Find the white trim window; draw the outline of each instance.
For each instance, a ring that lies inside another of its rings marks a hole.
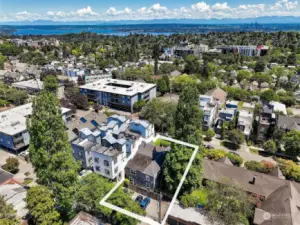
[[[134,175],[136,175],[136,171],[131,169],[130,168],[130,173]]]
[[[146,177],[146,181],[150,181],[150,178],[147,174]]]

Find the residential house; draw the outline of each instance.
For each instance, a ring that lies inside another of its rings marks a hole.
[[[285,104],[279,102],[273,101],[272,101],[269,103],[272,107],[273,105],[273,108],[274,112],[278,112],[284,114],[282,115],[287,115],[287,112]]]
[[[218,110],[218,104],[216,104],[211,96],[201,95],[200,96],[200,109],[203,110],[204,114],[203,121],[202,126],[203,124],[203,130],[207,130],[214,125],[214,122],[217,116]]]
[[[253,223],[256,225],[263,225],[267,224],[270,225],[299,225],[300,221],[300,194],[299,189],[296,188],[294,183],[290,182],[282,186],[269,195],[263,202],[260,208],[255,209],[254,219]]]
[[[217,88],[210,90],[204,94],[207,96],[211,96],[213,98],[213,102],[218,104],[221,105],[225,103],[226,102],[227,94],[227,93],[220,88],[217,87]]]
[[[159,183],[158,182],[159,173],[165,156],[166,150],[163,148],[154,146],[153,143],[148,143],[143,142],[140,146],[135,157],[128,162],[125,172],[125,176],[129,179],[131,184],[139,186],[148,189],[153,190],[158,187]]]
[[[238,121],[237,126],[237,128],[241,130],[243,132],[247,139],[248,139],[251,133],[254,116],[252,112],[249,112],[245,110],[241,110],[239,113]]]
[[[286,131],[287,132],[294,130],[296,130],[300,131],[300,118],[294,117],[289,117],[285,115],[279,115],[276,123],[277,127],[282,129]]]
[[[225,121],[228,122],[232,121],[235,115],[235,113],[236,109],[232,108],[224,108],[220,110],[219,115],[219,120]]]
[[[226,108],[230,109],[234,109],[236,114],[238,110],[238,103],[240,102],[233,100],[229,100],[227,101],[225,107],[226,105]]]
[[[255,104],[244,102],[242,108],[242,110],[249,111],[247,112],[254,113],[255,109]]]
[[[173,206],[171,210],[167,220],[167,224],[172,225],[213,225],[213,224],[209,222],[207,215],[206,216],[204,212],[199,212],[197,209],[192,207],[184,208],[180,205],[178,201],[176,201]]]
[[[81,211],[67,224],[70,225],[110,225],[109,223],[105,223],[98,218],[95,217],[85,212]]]
[[[267,104],[268,105],[264,105],[261,112],[260,113],[258,124],[257,135],[257,140],[259,140],[259,141],[264,139],[266,133],[270,127],[271,126],[275,126],[276,122],[276,116],[275,111],[273,105]]]

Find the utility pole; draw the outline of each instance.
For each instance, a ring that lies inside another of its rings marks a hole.
[[[158,208],[158,221],[160,224],[161,220],[161,205],[162,195],[160,191],[159,195]]]

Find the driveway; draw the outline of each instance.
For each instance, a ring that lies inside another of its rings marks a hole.
[[[251,153],[249,147],[245,144],[243,144],[239,149],[234,152],[237,152],[244,160],[245,161],[256,161],[261,162],[259,161],[266,160],[275,163],[276,163],[272,157],[261,156],[261,155]],[[207,141],[203,141],[204,145],[206,145],[208,144],[217,149],[223,150],[228,152],[233,150],[231,150],[221,145],[221,141],[219,139],[213,138],[212,141],[208,142]]]
[[[31,163],[26,162],[24,158],[11,153],[1,148],[0,149],[0,166],[4,165],[6,163],[6,159],[10,157],[17,157],[19,161],[19,171],[16,175],[15,173],[14,179],[22,183],[26,177],[24,174],[24,173],[28,172],[30,173],[29,177],[34,179],[35,181],[36,179],[36,178],[33,167],[32,167]]]
[[[158,201],[152,198],[149,204],[146,209],[146,216],[153,219],[153,220],[158,221]],[[161,220],[162,220],[168,208],[170,203],[165,201],[162,201],[161,212]],[[141,194],[134,192],[133,191],[132,199],[135,199],[139,195]],[[142,194],[143,198],[148,197],[143,195]],[[144,223],[140,223],[138,224],[142,224]]]

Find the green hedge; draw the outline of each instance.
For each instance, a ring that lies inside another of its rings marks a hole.
[[[171,146],[171,142],[161,139],[157,139],[154,143],[155,147],[156,146],[168,147]]]

